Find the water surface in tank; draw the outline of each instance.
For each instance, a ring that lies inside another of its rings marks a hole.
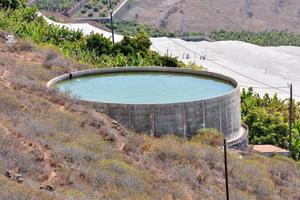
[[[210,98],[222,95],[229,92],[235,87],[228,83],[223,82],[217,79],[209,78],[205,76],[175,73],[155,72],[131,72],[125,73],[113,73],[103,74],[84,76],[63,81],[56,84],[56,87],[63,92],[69,92],[80,99],[90,101],[110,103],[135,104],[157,104],[183,102],[192,101]]]

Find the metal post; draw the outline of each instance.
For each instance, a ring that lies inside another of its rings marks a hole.
[[[229,200],[229,191],[228,182],[228,178],[227,163],[227,142],[225,138],[224,139],[224,157],[225,169],[225,173],[226,189],[226,200]]]
[[[114,34],[113,19],[113,11],[112,4],[111,0],[109,0],[110,14],[111,27],[112,35],[112,39],[113,45],[115,41],[114,40]]]
[[[290,93],[290,98],[289,113],[289,144],[290,158],[292,155],[292,122],[293,118],[292,120],[293,110],[293,88],[292,84],[289,85]]]

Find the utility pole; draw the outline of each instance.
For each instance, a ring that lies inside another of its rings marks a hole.
[[[110,17],[111,25],[112,39],[113,45],[115,41],[114,40],[114,34],[113,19],[113,11],[112,4],[111,0],[109,0],[109,7]]]
[[[292,122],[293,118],[292,120],[293,114],[293,88],[292,84],[293,83],[289,84],[290,96],[289,112],[289,144],[290,158],[292,155]]]
[[[227,142],[225,138],[224,139],[224,157],[225,169],[225,173],[226,189],[226,200],[229,200],[229,193],[228,180],[228,176],[227,161]]]

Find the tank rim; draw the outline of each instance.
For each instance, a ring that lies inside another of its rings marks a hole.
[[[238,82],[234,79],[225,75],[213,72],[206,71],[202,70],[196,70],[180,68],[172,67],[159,67],[153,66],[155,67],[113,67],[109,68],[91,69],[84,70],[67,73],[56,77],[48,81],[46,86],[49,88],[53,88],[54,85],[62,81],[68,80],[74,78],[82,77],[92,75],[102,74],[115,73],[138,72],[152,72],[173,73],[193,75],[199,75],[216,79],[218,79],[223,82],[231,84],[235,88],[228,92],[208,98],[199,99],[190,101],[173,102],[163,103],[151,103],[147,104],[131,103],[119,103],[109,102],[97,101],[81,99],[76,98],[76,100],[87,102],[120,105],[164,105],[171,104],[173,105],[187,103],[191,103],[201,101],[206,101],[230,95],[240,90],[240,86]]]

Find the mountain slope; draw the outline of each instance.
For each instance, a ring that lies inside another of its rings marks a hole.
[[[122,12],[121,19],[136,19],[139,21],[148,25],[160,26],[165,28],[170,31],[183,32],[202,32],[206,33],[215,30],[224,29],[236,31],[245,30],[255,32],[269,30],[287,31],[300,33],[300,2],[297,0],[270,0],[266,1],[256,0],[171,0],[132,0],[131,6],[128,6],[128,12]]]

